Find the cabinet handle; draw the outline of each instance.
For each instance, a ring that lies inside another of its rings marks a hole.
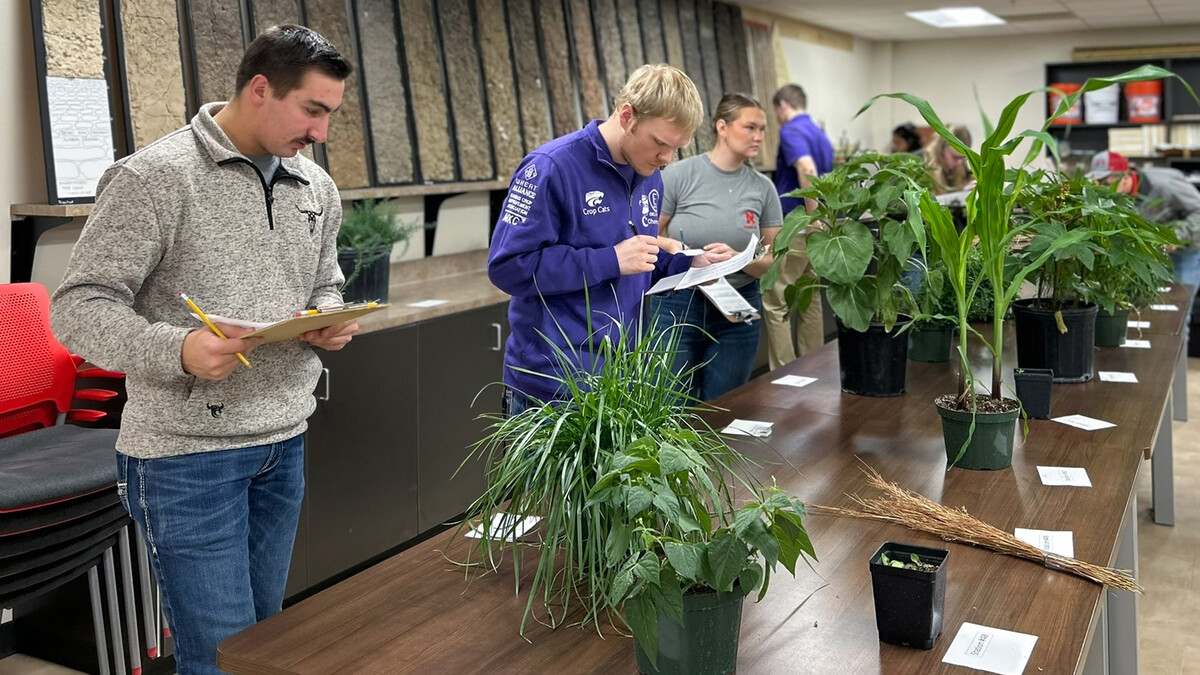
[[[502,351],[502,327],[500,323],[490,323],[491,327],[495,329],[495,345],[489,350],[494,351]]]
[[[330,370],[327,368],[322,368],[325,382],[324,395],[322,396],[316,396],[316,399],[320,401],[326,401],[330,400]]]

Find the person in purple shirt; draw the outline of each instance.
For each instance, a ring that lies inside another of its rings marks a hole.
[[[816,207],[816,201],[782,197],[787,193],[809,185],[808,176],[823,175],[833,169],[834,153],[832,145],[825,133],[806,112],[807,96],[798,84],[787,84],[774,93],[773,100],[775,116],[780,125],[780,139],[774,179],[784,215],[797,208],[806,208],[810,214]],[[823,312],[819,295],[815,296],[807,310],[793,318],[789,316],[788,306],[784,298],[784,289],[802,276],[816,277],[808,260],[804,238],[803,233],[792,240],[791,249],[783,265],[779,279],[773,288],[763,292],[764,321],[767,333],[769,366],[773,370],[824,344]]]
[[[662,64],[642,66],[633,72],[616,98],[612,116],[543,145],[525,157],[515,171],[489,248],[488,275],[494,285],[512,296],[509,307],[510,335],[505,346],[505,413],[514,416],[531,402],[560,399],[556,348],[573,357],[583,368],[592,369],[592,347],[619,330],[618,322],[641,327],[643,295],[658,278],[729,258],[731,250],[726,244],[711,244],[702,256],[679,255],[680,243],[657,236],[663,187],[659,169],[672,161],[678,149],[688,144],[704,119],[700,95],[691,80],[678,69]]]

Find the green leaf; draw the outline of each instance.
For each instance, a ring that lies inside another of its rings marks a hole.
[[[668,542],[664,544],[664,551],[671,567],[682,577],[691,581],[698,581],[702,575],[702,561],[705,554],[705,544],[691,544]]]
[[[757,563],[752,564],[743,569],[739,575],[738,579],[742,592],[747,595],[759,589],[759,585],[764,579],[763,567]]]
[[[626,599],[624,606],[626,620],[635,639],[657,669],[658,630],[657,617],[657,612],[650,599],[644,592]]]
[[[635,515],[649,508],[653,502],[654,494],[649,490],[641,486],[631,486],[626,495],[626,506],[627,512],[631,515]]]
[[[761,553],[767,564],[773,566],[778,561],[780,554],[780,546],[778,542],[762,520],[756,516],[746,529],[740,534],[743,540]]]
[[[614,606],[621,602],[632,586],[634,580],[631,567],[625,567],[617,572],[612,581],[609,590],[609,603]]]
[[[605,546],[605,554],[608,559],[612,561],[622,560],[626,554],[629,546],[631,533],[629,527],[625,525],[615,525],[610,529]]]
[[[691,459],[682,451],[677,447],[668,443],[663,443],[660,450],[659,459],[661,474],[665,476],[681,472],[690,471],[695,465]]]
[[[680,520],[681,508],[678,498],[675,494],[667,485],[660,483],[656,483],[653,488],[653,506],[662,512],[662,517],[671,523],[678,523]]]
[[[683,620],[683,590],[673,569],[668,565],[664,565],[661,569],[660,577],[658,585],[649,589],[651,598],[659,613],[666,616],[682,626]]]
[[[729,591],[743,568],[746,566],[750,553],[748,547],[730,532],[721,532],[709,544],[707,550],[707,561],[713,576],[713,587],[719,591]]]
[[[632,568],[633,577],[647,584],[657,585],[659,583],[660,571],[660,562],[658,557],[652,553],[646,553]]]
[[[842,320],[845,325],[853,330],[864,332],[868,329],[875,312],[875,280],[870,277],[864,277],[851,285],[836,284],[829,287],[826,295],[832,311]]]
[[[865,273],[871,260],[874,248],[874,237],[866,226],[856,221],[848,221],[839,225],[835,233],[820,231],[809,234],[807,238],[808,255],[815,271],[833,282],[841,284],[855,284]]]

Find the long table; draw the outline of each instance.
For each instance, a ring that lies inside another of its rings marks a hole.
[[[855,396],[840,392],[836,342],[719,398],[709,420],[717,428],[737,417],[774,422],[773,435],[764,441],[732,439],[732,443],[760,462],[759,478],[773,480],[808,503],[851,507],[848,493],[870,494],[862,469],[864,462],[894,482],[1011,532],[1016,527],[1073,531],[1077,559],[1136,568],[1136,478],[1164,423],[1169,436],[1171,384],[1183,347],[1181,311],[1150,313],[1163,332],[1147,333],[1152,349],[1109,348],[1096,351],[1096,369],[1135,372],[1137,384],[1100,382],[1054,385],[1053,415],[1081,414],[1117,423],[1117,427],[1089,432],[1047,420],[1029,420],[1027,436],[1018,435],[1012,469],[994,472],[948,469],[934,397],[954,391],[956,364],[908,363],[907,394],[890,399]],[[1039,636],[1026,673],[1136,672],[1136,597],[1040,565],[874,521],[809,514],[804,521],[821,560],[795,577],[774,574],[770,592],[762,602],[747,601],[743,615],[738,673],[920,673],[965,672],[940,662],[961,624],[970,622]],[[467,573],[456,563],[466,559],[471,543],[448,532],[423,542],[221,643],[218,654],[219,667],[233,674],[422,673],[636,673],[631,640],[606,627],[599,636],[594,629],[565,626],[553,630],[531,619],[523,638],[517,634],[526,597],[516,593],[509,559],[493,574]],[[887,539],[949,548],[944,632],[931,651],[880,644],[875,626],[867,557]],[[1037,465],[1085,466],[1093,488],[1043,487]],[[772,383],[786,373],[818,379],[802,389]],[[981,349],[974,349],[971,360],[982,361]],[[1016,358],[1006,353],[1007,374]]]

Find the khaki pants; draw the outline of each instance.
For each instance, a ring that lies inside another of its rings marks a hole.
[[[823,310],[820,293],[815,293],[808,309],[801,313],[793,313],[790,317],[784,295],[784,288],[802,276],[817,278],[804,249],[792,249],[784,261],[779,279],[771,290],[763,292],[762,300],[768,345],[768,360],[770,369],[774,370],[819,347],[824,344]]]

